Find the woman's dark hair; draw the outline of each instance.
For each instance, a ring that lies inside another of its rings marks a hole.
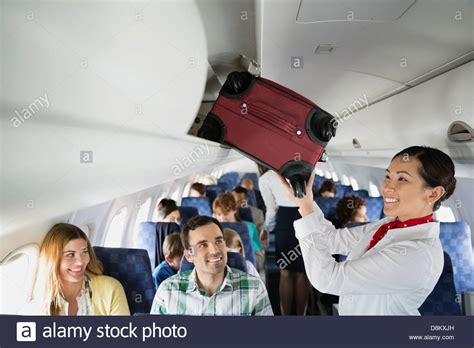
[[[337,216],[341,227],[343,227],[353,220],[357,212],[361,207],[366,206],[365,200],[359,197],[355,196],[343,196],[338,202],[336,208]]]
[[[456,185],[455,170],[454,163],[448,155],[437,149],[424,146],[413,146],[405,149],[396,154],[392,159],[392,160],[398,157],[407,158],[406,160],[414,157],[420,161],[421,165],[418,172],[425,182],[427,186],[433,188],[441,185],[445,190],[445,194],[434,204],[433,211],[436,211],[441,206],[441,202],[447,200],[454,192]]]
[[[163,198],[159,203],[157,208],[158,210],[159,215],[159,219],[163,219],[165,218],[174,211],[179,209],[175,201],[171,199]]]
[[[201,196],[205,196],[207,191],[207,189],[205,185],[201,183],[196,183],[198,182],[191,184],[190,190],[194,190],[198,192]]]
[[[319,191],[319,195],[324,192],[330,192],[336,194],[336,187],[335,183],[331,180],[327,180],[322,183],[320,188]]]
[[[264,174],[269,170],[268,168],[263,166],[259,164],[257,164],[258,171],[260,175],[260,176]]]
[[[195,216],[188,221],[183,228],[181,235],[181,240],[183,245],[186,250],[190,248],[189,239],[189,235],[190,231],[195,230],[199,227],[207,225],[212,223],[216,224],[223,234],[223,229],[219,221],[213,217],[203,216]]]

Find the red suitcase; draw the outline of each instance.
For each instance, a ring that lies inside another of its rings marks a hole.
[[[302,198],[306,192],[306,184],[318,160],[324,161],[326,145],[335,134],[334,118],[311,101],[289,89],[269,80],[259,77],[255,77],[247,72],[231,72],[228,77],[220,92],[219,96],[205,120],[198,133],[199,137],[214,141],[230,146],[255,161],[278,172],[289,180],[295,196]]]

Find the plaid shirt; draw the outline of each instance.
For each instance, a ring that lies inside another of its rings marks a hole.
[[[165,280],[160,286],[155,296],[150,314],[161,314],[209,316],[214,316],[218,315],[231,316],[273,315],[267,292],[263,282],[258,278],[249,275],[245,273],[227,266],[225,278],[220,288],[211,296],[205,294],[203,290],[198,289],[196,282],[196,269],[180,273]]]

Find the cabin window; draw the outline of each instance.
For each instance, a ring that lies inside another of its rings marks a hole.
[[[453,212],[451,208],[445,206],[441,206],[434,214],[435,220],[441,222],[456,222],[456,220]]]
[[[350,181],[348,177],[345,175],[342,176],[342,181],[343,185],[347,185],[346,186],[350,185]]]
[[[157,208],[160,201],[164,198],[166,198],[166,195],[162,195],[157,199],[156,204],[156,205],[153,209],[152,221],[157,222],[158,220],[158,208]]]
[[[320,176],[324,176],[324,174],[323,170],[317,167],[316,170],[316,175]]]
[[[337,182],[338,180],[339,182],[339,179],[337,174],[334,170],[331,174],[332,174],[332,177],[333,181]]]
[[[105,241],[103,246],[110,247],[120,247],[123,237],[127,220],[128,210],[125,206],[118,211],[112,219],[108,228]]]
[[[139,228],[140,223],[147,221],[148,221],[148,217],[150,212],[151,202],[151,198],[147,198],[144,203],[141,204],[138,211],[135,222],[135,226],[134,231],[135,235],[137,235]]]
[[[350,183],[354,191],[355,190],[359,190],[359,186],[356,179],[355,178],[351,176],[350,179]]]
[[[330,179],[332,178],[331,173],[329,171],[325,171],[325,178]]]
[[[379,197],[380,195],[380,193],[378,187],[372,182],[370,182],[369,185],[369,193],[371,197]]]
[[[82,224],[77,227],[79,228],[86,234],[89,239],[91,239],[91,231],[90,227],[86,224]]]

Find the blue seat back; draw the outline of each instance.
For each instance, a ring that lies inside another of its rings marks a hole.
[[[128,305],[132,315],[137,312],[146,313],[150,312],[155,292],[149,258],[146,250],[141,249],[117,248],[93,247],[98,258],[102,263],[104,267],[104,274],[112,277],[118,280],[122,285],[125,291],[127,298]]]
[[[259,190],[259,177],[257,173],[245,173],[242,177],[240,181],[241,183],[244,179],[248,179],[252,180],[254,187],[254,189]]]
[[[148,221],[139,224],[138,231],[137,235],[134,241],[134,247],[140,249],[144,249],[148,252],[150,263],[150,268],[154,269],[156,261],[156,250],[155,252],[156,244],[156,222]]]
[[[251,209],[247,207],[248,208],[244,208],[240,207],[238,212],[241,219],[250,222],[254,222],[252,214]]]
[[[155,263],[152,269],[154,270],[156,266],[158,266],[165,259],[163,251],[163,247],[164,239],[169,235],[176,232],[180,232],[181,230],[179,225],[175,223],[171,222],[156,222],[156,235],[155,256]]]
[[[257,201],[255,191],[251,190],[248,190],[247,193],[247,201],[248,205],[255,207],[257,207]]]
[[[347,192],[352,190],[352,186],[348,185],[344,185],[339,183],[336,183],[336,193],[335,197],[341,198],[342,197],[346,195],[346,191]]]
[[[221,185],[207,185],[206,188],[206,196],[208,197],[211,204],[211,207],[215,199],[218,195],[224,193],[225,191]]]
[[[344,196],[356,196],[365,199],[369,197],[369,194],[367,190],[353,190],[352,187],[350,189],[346,189]]]
[[[339,200],[340,199],[336,197],[334,198],[329,198],[317,197],[314,199],[326,218],[328,218],[329,215],[333,213],[336,207]]]
[[[242,254],[234,252],[227,252],[227,265],[232,268],[240,270],[244,272],[248,272],[246,264],[245,259]],[[194,269],[194,264],[189,262],[184,256],[182,257],[181,263],[179,272],[183,272],[188,271]]]
[[[244,246],[245,255],[246,259],[256,265],[256,262],[253,247],[251,243],[250,233],[246,224],[242,222],[226,222],[221,224],[223,228],[229,228],[235,230],[239,235],[241,239]]]
[[[469,225],[463,221],[450,223],[448,222],[440,222],[440,237],[443,248],[449,255],[452,261],[454,278],[457,293],[460,294],[468,290],[474,290],[474,268],[473,253],[471,241],[471,231]]]
[[[212,217],[212,211],[209,199],[208,197],[184,197],[181,202],[181,206],[186,207],[193,207],[197,209],[199,214],[199,215],[210,216]]]
[[[367,215],[369,221],[377,221],[381,219],[383,214],[383,205],[384,207],[383,197],[368,197],[363,199],[367,200],[366,201],[366,205]]]
[[[183,227],[189,219],[190,219],[195,216],[199,215],[197,208],[193,207],[185,207],[181,206],[177,209],[179,209],[181,217],[181,224],[180,222],[181,227]]]
[[[218,183],[220,183],[225,182],[228,186],[228,190],[232,190],[237,186],[240,184],[240,177],[239,173],[235,172],[229,172],[223,175],[218,179]]]
[[[419,309],[421,315],[462,315],[459,297],[456,293],[453,274],[453,267],[449,255],[444,251],[444,265],[442,273],[438,281],[433,290]]]

